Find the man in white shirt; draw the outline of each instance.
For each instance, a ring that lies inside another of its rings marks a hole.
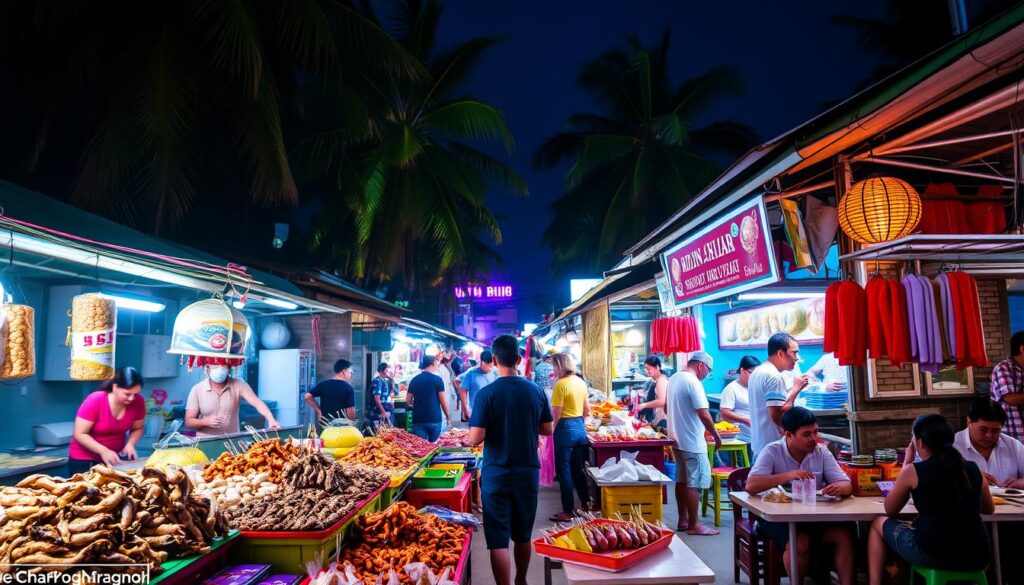
[[[713,357],[702,351],[696,351],[690,358],[685,369],[672,376],[669,381],[666,402],[669,435],[676,443],[674,450],[676,461],[676,483],[675,490],[679,522],[676,530],[685,530],[692,535],[717,535],[719,530],[701,524],[698,509],[700,490],[711,488],[711,469],[704,432],[708,432],[714,439],[716,449],[721,446],[721,440],[715,428],[702,382],[711,372],[713,365]]]
[[[815,479],[817,487],[826,495],[844,497],[852,494],[852,482],[842,470],[829,450],[819,442],[817,419],[808,409],[797,407],[788,410],[780,419],[786,433],[783,438],[768,444],[760,453],[750,471],[746,485],[747,492],[753,496],[781,484],[800,479]],[[814,550],[823,542],[832,545],[834,561],[841,585],[854,585],[856,569],[853,532],[849,526],[837,523],[809,523],[797,525],[797,543],[789,543],[789,524],[757,520],[757,532],[771,539],[784,550],[783,559],[787,573],[792,574],[789,546],[796,546],[797,560],[801,575],[805,574]]]
[[[954,445],[964,458],[975,463],[992,486],[1020,489],[1024,488],[1024,444],[1001,432],[1007,417],[1001,405],[986,398],[979,398],[972,403],[968,412],[967,428],[955,434]]]
[[[795,379],[791,388],[787,388],[782,372],[792,370],[796,365],[799,358],[799,345],[791,335],[784,333],[776,333],[768,340],[768,359],[754,370],[748,382],[748,387],[751,415],[751,447],[755,457],[767,444],[780,439],[783,435],[781,424],[781,416],[792,408],[799,393],[808,383],[807,376],[801,376]]]

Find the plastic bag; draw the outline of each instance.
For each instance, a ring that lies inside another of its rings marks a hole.
[[[199,440],[194,437],[190,437],[180,434],[177,430],[181,425],[181,420],[175,420],[170,427],[171,432],[163,439],[154,444],[155,451],[147,460],[145,467],[154,467],[165,470],[169,464],[174,464],[183,467],[209,462],[208,457],[197,447]]]
[[[540,461],[539,484],[546,487],[551,487],[554,482],[556,471],[553,437],[547,436],[540,436],[538,448]]]
[[[431,505],[423,507],[418,511],[421,513],[432,514],[448,522],[471,528],[477,528],[482,525],[475,515],[467,513],[457,512],[442,506]]]
[[[457,585],[453,580],[454,569],[448,567],[443,570],[440,575],[435,575],[431,569],[423,563],[417,562],[405,565],[404,570],[415,585]]]

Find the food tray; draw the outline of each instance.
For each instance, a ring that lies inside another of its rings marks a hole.
[[[624,570],[657,553],[668,548],[676,532],[660,529],[662,537],[646,546],[638,549],[597,552],[587,552],[560,548],[552,544],[546,543],[543,537],[533,540],[534,550],[539,555],[566,562],[574,563],[612,572],[618,572]],[[627,524],[619,521],[604,519],[597,519],[587,524],[599,524],[610,523]],[[566,534],[570,529],[554,533],[554,537]]]
[[[174,585],[195,583],[218,572],[227,565],[227,556],[229,551],[239,540],[240,533],[236,530],[230,530],[225,537],[214,541],[211,546],[211,551],[204,555],[192,555],[179,559],[170,560],[162,565],[163,571],[152,576],[151,584]]]
[[[308,539],[312,540],[332,536],[338,532],[345,525],[356,517],[365,513],[376,512],[379,505],[379,497],[388,485],[383,485],[372,494],[357,504],[353,511],[346,515],[330,526],[322,530],[316,531],[242,531],[241,535],[248,539]]]
[[[411,486],[415,489],[445,489],[454,488],[463,474],[463,470],[441,469],[437,469],[430,467],[419,470],[413,477]]]
[[[644,446],[649,447],[669,445],[674,445],[675,441],[669,438],[661,439],[640,439],[628,441],[598,441],[588,436],[588,440],[593,448],[608,449],[633,449]]]
[[[391,481],[388,487],[396,488],[402,485],[412,475],[419,469],[419,465],[415,467],[411,467],[397,475],[391,475]]]

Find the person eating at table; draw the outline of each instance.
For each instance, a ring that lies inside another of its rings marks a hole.
[[[956,433],[954,441],[954,446],[965,460],[975,463],[991,487],[1024,489],[1024,444],[1002,433],[1003,426],[1007,419],[1006,413],[1000,404],[987,398],[978,398],[972,402],[967,415],[967,428]]]
[[[783,438],[768,444],[762,449],[749,473],[746,489],[749,494],[756,495],[781,484],[803,479],[814,479],[823,496],[848,497],[852,492],[852,484],[829,450],[818,442],[818,426],[816,416],[806,408],[794,407],[782,414],[781,421],[784,432]],[[796,549],[800,575],[805,575],[809,561],[813,542],[822,542],[832,545],[834,561],[841,585],[853,585],[855,581],[855,556],[853,530],[846,524],[802,523],[798,524]],[[792,574],[790,548],[788,524],[758,520],[757,529],[760,534],[771,539],[781,548],[785,549],[783,560],[787,573]]]
[[[914,566],[953,571],[976,571],[986,569],[991,554],[987,532],[980,515],[994,513],[995,507],[987,483],[977,465],[964,459],[954,445],[954,430],[945,418],[937,414],[918,416],[913,425],[912,449],[908,447],[903,468],[884,502],[885,516],[879,516],[872,522],[868,537],[869,581],[871,585],[881,585],[886,561],[887,547]],[[903,510],[912,496],[918,515],[913,523],[893,518]],[[916,461],[912,450],[921,458]]]

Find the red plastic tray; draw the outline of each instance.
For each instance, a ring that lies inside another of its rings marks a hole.
[[[565,549],[545,542],[543,538],[533,539],[534,551],[539,555],[567,562],[584,565],[612,572],[622,571],[659,552],[668,548],[675,532],[667,530],[661,530],[662,537],[640,549],[629,549],[601,552],[589,552]],[[613,523],[626,524],[619,521],[604,519],[598,519],[589,524]],[[566,534],[570,529],[554,533],[556,537]]]
[[[241,535],[246,538],[259,539],[316,539],[328,537],[336,532],[343,525],[349,521],[367,505],[371,501],[382,493],[390,484],[390,480],[379,488],[372,494],[357,504],[350,513],[346,515],[332,525],[322,530],[316,531],[241,531]]]

